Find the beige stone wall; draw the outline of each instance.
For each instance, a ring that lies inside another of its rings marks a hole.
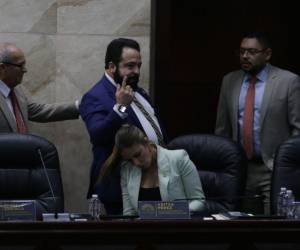
[[[150,12],[151,0],[0,0],[0,42],[12,42],[25,51],[28,72],[25,77],[23,84],[27,91],[29,97],[38,102],[45,103],[72,101],[79,98],[99,80],[104,71],[104,57],[107,44],[113,39],[119,37],[129,37],[137,40],[141,44],[143,64],[141,75],[141,85],[148,90],[149,80]],[[75,212],[86,212],[86,194],[88,186],[90,166],[92,158],[89,138],[83,120],[78,120],[44,124],[31,123],[33,133],[45,137],[56,145],[59,153],[64,187],[66,211]]]

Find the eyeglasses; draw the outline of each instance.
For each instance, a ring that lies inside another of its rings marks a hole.
[[[257,54],[265,51],[266,49],[259,50],[254,48],[244,49],[246,48],[240,48],[239,50],[239,54],[242,55],[243,55],[247,52],[249,55],[253,56]]]
[[[25,63],[18,64],[7,62],[1,62],[4,64],[13,66],[18,67],[22,69],[26,68],[25,67]]]

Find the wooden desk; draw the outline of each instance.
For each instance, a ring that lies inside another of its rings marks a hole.
[[[300,243],[300,221],[284,220],[261,220],[253,221],[248,220],[210,221],[195,220],[187,221],[149,221],[131,220],[129,221],[78,222],[0,222],[0,239],[1,245],[41,245],[41,243],[45,245],[92,245],[112,245],[118,243],[123,245],[150,244],[191,244],[210,243],[214,244],[219,243],[236,243],[238,244],[270,242],[293,243]]]

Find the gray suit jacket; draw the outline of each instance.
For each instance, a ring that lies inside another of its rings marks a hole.
[[[261,151],[263,160],[266,166],[272,169],[273,165],[274,154],[278,145],[290,137],[299,134],[300,130],[300,78],[291,72],[269,65],[270,69],[264,92],[260,117],[260,129]],[[230,137],[237,141],[238,139],[238,113],[239,97],[242,84],[245,73],[241,70],[227,74],[223,79],[219,101],[216,125],[215,133],[219,135]]]
[[[22,115],[26,128],[28,128],[28,120],[38,122],[47,122],[64,120],[73,119],[77,119],[79,116],[79,112],[75,104],[39,104],[29,101],[26,97],[20,86],[15,88],[15,93],[17,97],[21,111]],[[15,119],[5,101],[4,97],[0,93],[0,133],[7,132],[17,132],[17,128]]]
[[[158,165],[159,187],[162,201],[170,201],[178,199],[190,199],[189,207],[191,211],[200,211],[204,210],[204,196],[199,176],[196,168],[192,161],[189,158],[188,154],[183,150],[167,150],[157,145],[157,161]],[[141,169],[133,165],[129,162],[123,162],[121,169],[121,182],[123,202],[123,215],[136,215],[138,210],[138,199],[142,173]]]

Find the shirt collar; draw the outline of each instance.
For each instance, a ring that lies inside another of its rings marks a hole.
[[[257,80],[259,80],[261,82],[266,82],[268,77],[269,68],[270,68],[269,64],[265,64],[267,65],[256,75]],[[250,80],[252,76],[249,74],[247,74],[246,77],[247,81],[251,81]]]
[[[116,87],[117,87],[117,85],[112,77],[110,77],[108,73],[105,71],[105,75],[108,79],[110,83]]]
[[[0,81],[0,91],[2,95],[6,98],[8,98],[9,95],[11,90],[1,79]]]

